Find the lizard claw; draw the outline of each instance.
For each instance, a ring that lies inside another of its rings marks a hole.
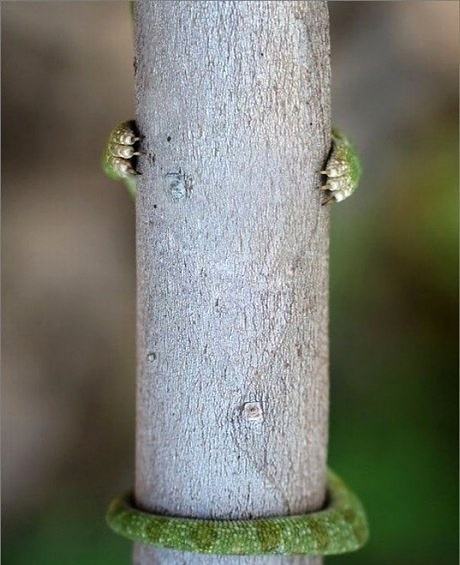
[[[326,197],[322,204],[325,205],[332,201],[339,202],[343,200],[352,194],[358,185],[361,174],[361,167],[359,159],[353,147],[345,136],[336,130],[332,130],[332,148],[325,169],[320,172],[327,177],[327,182],[320,188],[326,192]]]
[[[138,134],[136,129],[136,125],[134,121],[126,121],[119,124],[111,133],[103,155],[103,167],[106,174],[114,180],[127,180],[139,174],[135,167],[136,157],[141,154],[137,146],[141,138]]]

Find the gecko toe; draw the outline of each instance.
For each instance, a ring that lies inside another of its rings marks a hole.
[[[123,180],[139,174],[136,168],[137,157],[141,154],[139,143],[141,139],[134,121],[130,120],[121,123],[114,128],[111,133],[104,153],[103,160],[104,169],[108,176],[116,180]]]
[[[338,202],[345,199],[353,193],[358,185],[361,174],[361,168],[358,156],[352,145],[344,135],[334,130],[332,133],[332,147],[327,161],[324,168],[320,173],[327,177],[326,181],[321,188],[327,195],[327,199],[323,204],[333,201]]]

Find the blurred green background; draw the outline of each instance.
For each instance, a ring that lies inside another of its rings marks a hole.
[[[107,133],[116,122],[133,116],[132,43],[130,21],[126,2],[2,2],[3,297],[3,558],[6,565],[129,564],[131,544],[111,534],[102,520],[109,497],[132,483],[134,424],[134,333],[135,299],[134,218],[132,205],[125,191],[103,177],[98,162]],[[330,464],[347,478],[366,503],[373,535],[365,550],[327,562],[376,565],[394,563],[417,565],[458,563],[458,427],[458,259],[458,3],[436,2],[330,2],[334,122],[348,132],[362,152],[365,171],[359,194],[333,210],[331,253],[331,407]]]

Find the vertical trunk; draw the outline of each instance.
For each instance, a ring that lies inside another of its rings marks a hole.
[[[139,128],[145,137],[137,210],[138,330],[137,438],[135,499],[140,508],[171,515],[206,518],[240,518],[294,514],[319,509],[324,502],[328,411],[328,210],[320,206],[320,170],[328,153],[330,128],[328,16],[326,2],[159,1],[141,0],[136,3],[136,73]],[[136,545],[136,564],[320,563],[320,559],[293,557],[217,557],[177,553]]]

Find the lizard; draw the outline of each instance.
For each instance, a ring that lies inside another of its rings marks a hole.
[[[108,525],[117,533],[133,541],[173,550],[218,555],[266,555],[270,554],[289,555],[297,554],[312,555],[335,555],[357,550],[365,544],[369,534],[367,520],[363,506],[357,497],[337,475],[329,469],[327,476],[327,498],[325,507],[317,511],[299,515],[275,517],[265,517],[243,520],[201,519],[169,516],[151,513],[137,508],[131,493],[115,498],[110,505],[106,517]],[[352,144],[344,134],[334,128],[331,132],[331,146],[324,168],[319,172],[326,178],[320,189],[324,195],[322,205],[342,201],[355,192],[361,176],[361,164],[357,153]],[[133,119],[120,123],[112,130],[102,156],[103,170],[109,178],[124,183],[131,197],[136,201],[137,191],[137,159],[141,154],[142,138]]]
[[[302,554],[313,555],[327,555],[343,553],[359,549],[368,539],[368,528],[365,512],[359,500],[335,473],[328,469],[328,495],[326,507],[318,511],[302,515],[241,520],[204,520],[151,514],[137,509],[130,494],[114,499],[107,513],[107,522],[114,531],[131,540],[164,548],[209,554],[228,555]],[[361,173],[360,160],[354,148],[345,135],[334,128],[331,133],[332,144],[325,166],[321,172],[327,179],[320,189],[326,194],[322,204],[342,201],[353,193],[358,185]],[[123,182],[132,198],[137,199],[137,178],[136,159],[141,153],[140,145],[142,140],[134,120],[121,123],[112,130],[103,154],[102,163],[105,173],[112,179]]]

